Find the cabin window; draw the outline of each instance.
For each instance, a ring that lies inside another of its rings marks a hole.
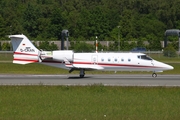
[[[128,61],[130,62],[131,60],[129,57]]]
[[[114,61],[117,62],[117,58],[115,58]]]
[[[101,58],[102,63],[104,60],[104,58]]]
[[[121,61],[123,62],[124,60],[122,57]]]
[[[111,60],[109,57],[108,59],[109,63]]]

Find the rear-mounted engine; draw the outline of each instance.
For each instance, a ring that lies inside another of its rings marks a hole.
[[[59,50],[57,51],[52,51],[53,53],[52,52],[53,57],[53,60],[61,61],[65,61],[63,60],[65,59],[69,61],[73,61],[74,52],[71,50],[60,50],[62,51]]]

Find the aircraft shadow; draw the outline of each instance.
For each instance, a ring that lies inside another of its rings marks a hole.
[[[81,78],[77,76],[71,76],[67,78],[70,79],[83,79],[92,78],[90,77],[85,77]]]

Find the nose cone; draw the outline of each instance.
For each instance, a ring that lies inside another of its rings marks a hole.
[[[175,68],[173,66],[166,64],[167,71],[168,70],[173,70]]]
[[[158,61],[154,61],[154,66],[155,66],[160,69],[163,70],[173,70],[175,68],[172,66]]]

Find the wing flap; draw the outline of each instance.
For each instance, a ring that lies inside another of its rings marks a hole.
[[[103,70],[104,68],[103,67],[96,64],[74,64],[67,60],[67,58],[64,58],[65,66],[69,68],[80,69],[86,69],[90,70],[88,69],[95,70]]]
[[[90,64],[91,65],[87,64],[73,64],[73,67],[79,69],[90,69],[99,70],[103,70],[104,68],[98,65]]]

